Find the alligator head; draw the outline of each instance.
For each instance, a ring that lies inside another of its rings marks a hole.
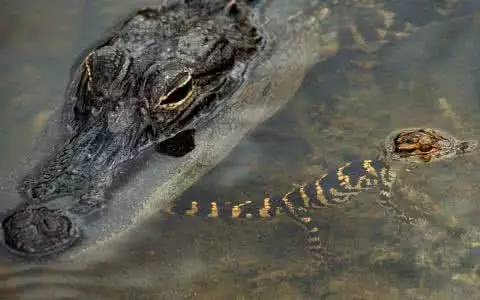
[[[456,156],[473,152],[478,147],[478,142],[474,140],[461,140],[441,130],[429,128],[407,128],[392,133],[386,138],[384,148],[384,158],[389,161],[401,161],[413,163],[427,163],[456,157]]]
[[[106,205],[105,194],[121,164],[133,159],[154,145],[159,152],[181,157],[194,147],[194,130],[213,115],[226,100],[242,85],[249,66],[259,54],[264,40],[250,19],[249,1],[208,0],[177,2],[157,9],[151,8],[140,10],[122,24],[120,28],[99,46],[89,50],[73,74],[67,93],[63,116],[69,135],[63,147],[21,183],[20,189],[28,201],[23,204],[2,221],[5,245],[14,252],[28,257],[48,255],[66,249],[78,239],[81,231],[74,220],[102,209]]]

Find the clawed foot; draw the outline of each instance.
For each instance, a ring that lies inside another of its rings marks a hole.
[[[311,269],[318,271],[330,271],[339,268],[345,260],[339,255],[337,255],[327,249],[323,249],[320,253],[319,251],[314,251],[310,250],[312,257],[313,261],[311,265]]]
[[[313,259],[312,267],[316,270],[322,271],[320,270],[326,271],[331,270],[339,266],[343,260],[341,257],[333,253],[325,244],[321,239],[317,232],[312,232],[308,235],[307,242],[307,247]]]

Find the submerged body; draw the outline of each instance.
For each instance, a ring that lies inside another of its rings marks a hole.
[[[375,188],[379,190],[377,202],[387,213],[399,222],[411,225],[415,224],[416,220],[394,202],[392,195],[392,188],[395,182],[398,171],[409,163],[423,164],[451,158],[472,152],[477,148],[478,142],[474,141],[463,141],[437,129],[425,128],[413,128],[395,131],[386,138],[382,155],[375,159],[349,162],[342,166],[325,174],[318,179],[298,187],[282,196],[267,197],[260,203],[249,201],[234,204],[228,203],[220,205],[215,202],[201,204],[196,201],[191,202],[191,207],[176,206],[170,211],[183,215],[216,218],[245,218],[249,219],[270,218],[282,214],[289,216],[305,228],[308,234],[307,243],[308,248],[317,261],[326,266],[333,257],[320,238],[320,232],[321,228],[312,216],[312,210],[337,206],[341,205],[351,200],[358,194]]]
[[[365,160],[349,162],[337,169],[332,170],[326,173],[318,179],[298,187],[284,195],[267,197],[260,203],[255,203],[251,201],[246,201],[238,204],[226,203],[221,205],[216,202],[211,202],[207,204],[196,201],[192,201],[189,207],[183,207],[176,205],[171,212],[193,216],[205,217],[236,218],[269,218],[279,215],[284,214],[286,208],[300,208],[311,209],[322,208],[340,205],[350,200],[356,195],[364,191],[379,187],[386,190],[394,180],[395,176],[395,172],[386,162],[376,159],[374,160]]]
[[[72,75],[62,116],[52,122],[59,136],[45,142],[38,150],[47,154],[35,161],[39,164],[19,185],[24,201],[6,213],[2,223],[4,245],[9,251],[25,257],[41,257],[59,253],[77,244],[76,250],[83,250],[125,231],[135,223],[169,204],[183,191],[228,154],[246,132],[273,114],[295,94],[309,65],[334,55],[340,46],[372,51],[391,40],[404,37],[414,31],[410,23],[400,18],[398,23],[383,1],[323,1],[319,4],[308,1],[241,1],[205,0],[201,1],[167,1],[160,7],[140,10],[125,21],[96,47],[88,50]],[[366,28],[360,24],[365,16],[375,17],[374,28]],[[53,140],[57,144],[54,155],[49,153]],[[423,5],[434,11],[435,5],[428,1]],[[156,151],[170,156],[159,156]],[[346,39],[341,38],[347,29]]]

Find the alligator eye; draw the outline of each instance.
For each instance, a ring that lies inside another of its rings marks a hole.
[[[192,97],[193,91],[193,82],[192,77],[190,73],[185,73],[172,90],[170,90],[167,94],[160,97],[158,104],[154,107],[166,110],[171,110],[175,109],[186,102]]]

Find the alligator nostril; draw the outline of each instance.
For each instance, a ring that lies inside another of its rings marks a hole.
[[[473,151],[477,149],[478,143],[477,141],[472,140],[470,141],[463,141],[457,144],[456,149],[457,147],[457,153],[461,154],[464,153],[468,153]]]
[[[55,210],[51,210],[45,207],[35,208],[29,207],[29,208],[16,211],[2,222],[2,226],[4,231],[5,244],[9,250],[17,254],[30,256],[41,257],[57,253],[70,247],[80,236],[79,231],[75,224],[66,216]],[[29,214],[28,220],[23,216]],[[30,221],[27,225],[26,221]]]

